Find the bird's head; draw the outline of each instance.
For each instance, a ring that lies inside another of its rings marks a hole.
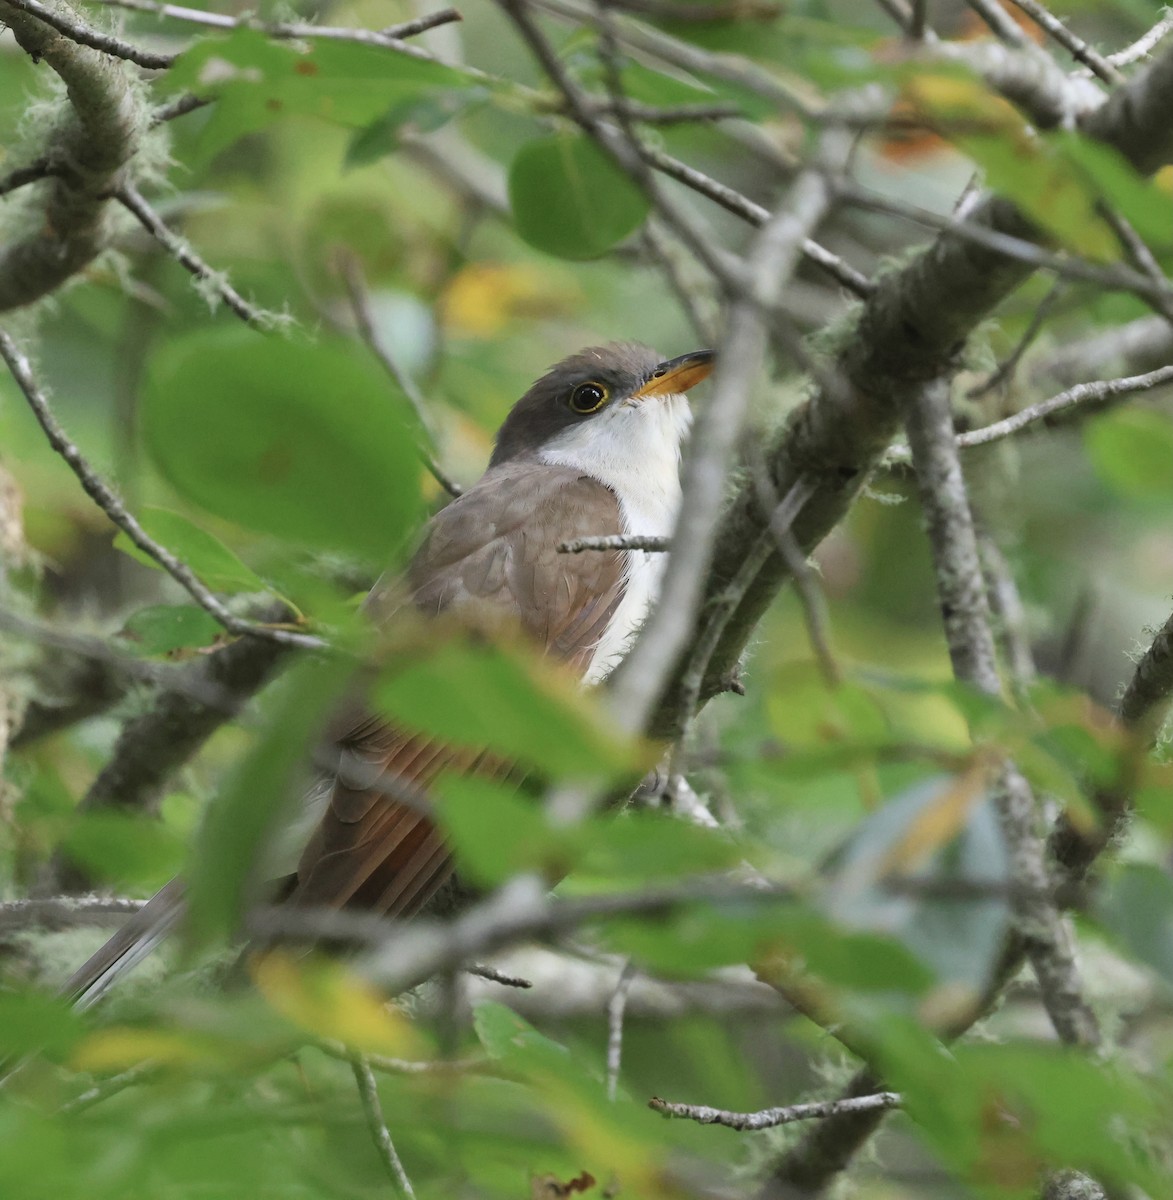
[[[498,432],[490,467],[528,455],[558,455],[561,451],[590,456],[592,449],[612,454],[621,446],[634,454],[670,455],[674,462],[692,419],[683,393],[710,375],[714,358],[712,351],[701,350],[665,361],[649,347],[636,343],[615,343],[587,349],[563,360],[536,382],[515,405]]]

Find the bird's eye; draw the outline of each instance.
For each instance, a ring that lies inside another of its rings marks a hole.
[[[597,382],[588,382],[577,386],[570,395],[569,406],[575,412],[581,414],[589,414],[597,411],[605,404],[609,396],[609,392],[605,385]]]

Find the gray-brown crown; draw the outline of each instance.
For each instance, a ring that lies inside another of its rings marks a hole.
[[[498,431],[490,467],[535,452],[567,428],[591,419],[615,403],[629,397],[650,379],[662,361],[660,356],[648,346],[632,342],[617,342],[585,349],[561,361],[535,382],[514,406]],[[570,405],[576,389],[594,383],[606,389],[608,400],[597,411],[586,413],[577,411]]]

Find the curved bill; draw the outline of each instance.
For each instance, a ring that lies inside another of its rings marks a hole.
[[[708,377],[713,368],[715,356],[712,350],[700,350],[683,355],[660,364],[645,383],[632,394],[632,399],[643,399],[665,395],[682,394]]]

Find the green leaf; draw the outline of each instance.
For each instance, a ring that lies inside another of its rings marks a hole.
[[[139,514],[139,522],[150,536],[181,559],[214,591],[225,593],[244,593],[265,591],[269,586],[217,538],[179,513],[164,508],[147,506]],[[139,562],[157,570],[162,570],[159,564],[130,541],[126,534],[120,531],[114,539],[114,546]]]
[[[194,605],[159,605],[138,610],[128,618],[120,635],[133,641],[140,652],[148,656],[165,655],[178,650],[207,646],[214,642],[224,631],[219,622],[202,608]]]
[[[264,848],[271,840],[283,814],[298,803],[308,755],[336,698],[350,677],[351,667],[339,659],[300,661],[277,683],[268,720],[258,740],[209,804],[195,842],[189,874],[189,919],[185,927],[191,946],[200,946],[227,937],[237,931],[241,914],[261,882],[255,875]]]
[[[601,256],[636,230],[648,215],[649,202],[640,189],[587,137],[580,135],[560,135],[528,142],[515,156],[509,172],[508,191],[518,233],[531,246],[556,257],[581,261]]]
[[[414,661],[399,663],[387,670],[374,688],[373,699],[380,711],[408,730],[439,738],[451,745],[485,751],[553,775],[594,779],[630,768],[635,760],[633,749],[609,723],[596,700],[584,694],[564,672],[527,652],[448,638]]]
[[[1173,424],[1167,414],[1151,409],[1126,407],[1108,415],[1084,427],[1084,442],[1096,473],[1118,493],[1134,499],[1167,505],[1173,498]]]
[[[1038,1196],[1038,1177],[1055,1164],[1080,1169],[1123,1188],[1133,1183],[1147,1196],[1169,1195],[1173,1184],[1167,1164],[1144,1148],[1150,1144],[1163,1144],[1169,1116],[1169,1105],[1152,1082],[1130,1072],[1123,1063],[1095,1061],[1076,1048],[1023,1043],[998,1044],[970,1042],[951,1047],[948,1054],[931,1050],[915,1059],[903,1052],[890,1054],[883,1068],[885,1079],[903,1094],[907,1110],[944,1163],[982,1188],[980,1195],[1001,1197]],[[1106,1114],[1122,1132],[1116,1137],[1105,1135]]]
[[[181,55],[165,80],[170,90],[193,91],[218,101],[201,136],[200,149],[206,159],[241,137],[288,115],[312,116],[334,124],[358,128],[369,124],[394,105],[407,103],[431,91],[469,87],[468,78],[456,69],[390,52],[383,48],[326,40],[303,45],[272,41],[261,32],[241,28],[224,38],[202,38]]]
[[[452,844],[462,875],[481,885],[495,886],[520,871],[549,867],[553,877],[565,872],[554,864],[566,856],[559,849],[567,840],[549,827],[536,800],[519,794],[516,788],[475,776],[447,773],[441,775],[432,787],[438,798],[438,814]]]
[[[1058,149],[1063,158],[1086,178],[1088,186],[1122,214],[1141,237],[1154,249],[1168,247],[1173,233],[1173,202],[1168,193],[1151,180],[1144,177],[1113,147],[1072,132],[1052,133],[1048,138]]]
[[[178,491],[217,515],[289,540],[352,553],[382,566],[406,545],[422,513],[413,419],[405,400],[362,357],[333,343],[265,338],[246,330],[221,328],[195,335],[164,348],[150,363],[142,416],[146,442],[161,470]]]
[[[540,1055],[551,1061],[569,1065],[569,1053],[566,1047],[540,1033],[521,1016],[503,1004],[492,1002],[482,1002],[475,1007],[473,1019],[477,1036],[486,1052],[494,1059],[507,1060],[520,1056]]]
[[[746,846],[725,831],[700,826],[663,812],[634,811],[613,816],[605,815],[581,828],[583,850],[576,869],[614,880],[635,881],[680,877],[732,868],[745,860]]]
[[[157,821],[126,812],[77,812],[61,844],[71,859],[83,865],[95,878],[125,886],[159,888],[182,869],[187,844],[178,832]]]
[[[568,874],[599,876],[611,884],[677,877],[719,870],[737,865],[745,858],[745,847],[722,831],[703,828],[660,812],[608,813],[573,827],[549,825],[536,798],[520,792],[518,787],[468,775],[442,774],[432,787],[440,800],[437,810],[465,874],[482,885],[495,886],[520,871],[541,870],[553,881]]]
[[[372,162],[398,149],[404,137],[433,132],[473,105],[484,99],[488,92],[480,86],[460,89],[434,89],[410,94],[397,101],[384,113],[356,133],[346,151],[346,165],[352,167]]]
[[[912,953],[890,936],[841,929],[822,915],[791,901],[738,900],[734,901],[707,901],[685,906],[653,920],[621,917],[606,923],[607,940],[612,947],[635,958],[650,969],[671,975],[694,977],[720,966],[738,964],[801,963],[805,972],[832,986],[867,992],[922,993],[933,981],[932,975]]]
[[[57,1057],[67,1052],[83,1032],[80,1019],[66,1000],[43,993],[3,990],[0,994],[0,1058],[37,1051],[45,1052]],[[0,1070],[5,1070],[12,1065],[0,1063]]]

